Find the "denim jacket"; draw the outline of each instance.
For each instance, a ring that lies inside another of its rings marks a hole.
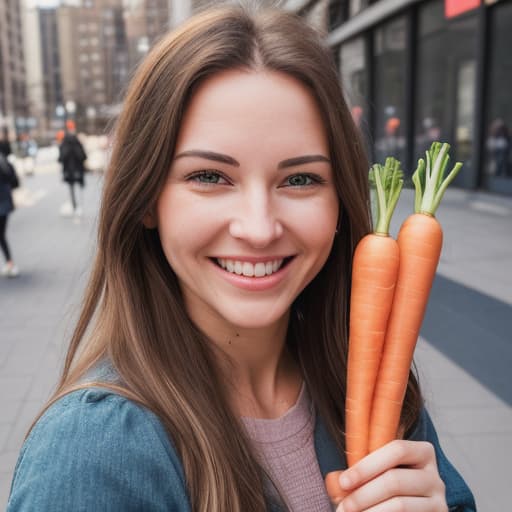
[[[7,512],[141,512],[189,512],[191,509],[182,465],[175,449],[161,422],[152,412],[123,397],[103,388],[90,388],[70,393],[53,404],[38,421],[23,445],[15,470],[7,508]],[[459,474],[443,454],[434,428],[427,412],[423,410],[419,423],[413,435],[413,439],[430,441],[435,447],[440,475],[446,484],[446,496],[450,511],[473,512],[476,508],[471,492]],[[323,475],[333,470],[347,467],[343,455],[338,452],[322,421],[318,417],[315,428],[315,446],[320,468]],[[268,510],[277,510],[273,505]]]

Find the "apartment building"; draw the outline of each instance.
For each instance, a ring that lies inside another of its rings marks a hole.
[[[0,131],[2,136],[14,139],[26,130],[27,125],[31,123],[29,116],[26,86],[26,71],[24,57],[21,12],[21,6],[19,0],[0,0]]]

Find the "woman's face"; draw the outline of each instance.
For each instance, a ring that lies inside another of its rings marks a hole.
[[[220,324],[241,329],[268,327],[285,321],[292,302],[321,269],[330,253],[338,217],[338,201],[333,180],[326,133],[318,107],[306,87],[292,77],[278,72],[229,70],[209,78],[198,89],[185,112],[168,178],[158,199],[155,219],[164,252],[180,283],[187,309],[192,319],[207,333]]]

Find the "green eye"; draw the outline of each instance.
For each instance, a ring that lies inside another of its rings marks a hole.
[[[206,171],[194,176],[194,179],[202,183],[213,184],[219,183],[221,177],[218,173]]]
[[[230,184],[229,183],[228,179],[224,177],[221,173],[214,170],[201,170],[192,174],[187,177],[187,181],[197,184],[199,186],[222,185]]]
[[[314,183],[313,179],[309,175],[305,174],[299,174],[291,176],[287,179],[289,186],[298,187],[310,185]]]

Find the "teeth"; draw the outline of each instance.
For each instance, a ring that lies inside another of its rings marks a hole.
[[[249,277],[263,277],[278,271],[282,267],[283,259],[264,262],[259,262],[255,264],[248,262],[218,258],[217,261],[221,267],[231,273],[235,273],[239,275],[243,275]]]
[[[265,263],[258,262],[254,267],[254,276],[257,277],[261,277],[265,276],[266,271],[265,268]]]
[[[245,262],[243,263],[242,272],[244,276],[253,277],[254,275],[254,266],[253,264],[248,262]]]

